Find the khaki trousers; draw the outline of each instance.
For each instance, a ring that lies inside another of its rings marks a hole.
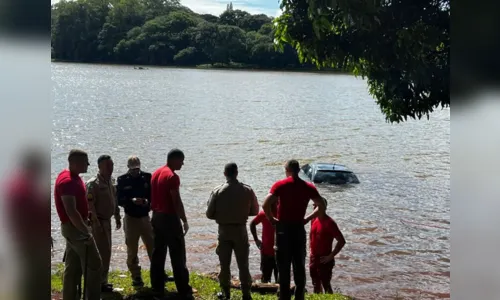
[[[87,279],[85,287],[87,291],[87,300],[99,300],[101,291],[100,282],[100,278],[102,265],[100,256],[94,240],[92,239],[89,245],[85,244],[84,236],[72,223],[61,224],[61,232],[66,241],[66,250],[65,265],[63,279],[63,300],[77,300],[79,296],[77,291],[77,287],[81,282],[85,267],[85,257],[87,254]]]
[[[252,279],[249,270],[249,245],[247,229],[245,224],[240,225],[219,225],[218,238],[218,243],[216,251],[219,257],[221,271],[220,269],[219,278],[220,286],[222,290],[229,290],[230,286],[231,273],[230,268],[232,253],[234,251],[239,271],[239,275],[243,296],[249,296],[252,282]]]
[[[95,240],[96,245],[102,260],[102,270],[101,274],[100,279],[101,284],[108,284],[108,275],[110,266],[111,252],[112,241],[111,232],[111,219],[106,220],[102,219],[99,219],[101,227],[100,228],[93,224],[92,225],[92,229]]]
[[[146,248],[149,259],[151,260],[153,248],[153,230],[149,216],[138,218],[125,215],[124,220],[124,225],[125,241],[127,248],[127,266],[131,274],[133,279],[141,277],[141,268],[139,264],[138,254],[139,242],[141,238]]]

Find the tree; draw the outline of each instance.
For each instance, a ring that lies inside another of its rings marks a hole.
[[[450,106],[449,79],[450,74],[449,65],[450,42],[449,31],[450,9],[449,0],[330,0],[326,1],[314,0],[282,0],[280,7],[284,13],[276,19],[275,35],[279,47],[290,43],[297,51],[301,62],[312,62],[319,67],[334,67],[350,70],[368,80],[369,90],[376,100],[389,122],[400,122],[410,117],[415,119],[427,116],[436,108]]]

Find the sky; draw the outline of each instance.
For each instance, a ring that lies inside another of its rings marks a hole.
[[[268,15],[272,17],[278,16],[280,11],[279,6],[278,0],[233,0],[233,9],[238,9],[246,11],[252,14],[264,14]],[[220,15],[226,8],[230,0],[180,0],[181,4],[188,7],[195,12],[200,13],[206,13],[216,15]],[[58,0],[51,0],[51,4],[58,2]]]

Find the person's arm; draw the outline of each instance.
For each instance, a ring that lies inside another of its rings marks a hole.
[[[62,202],[64,206],[66,212],[72,224],[81,232],[86,235],[90,235],[88,228],[85,224],[84,220],[80,214],[77,210],[76,204],[76,200],[75,196],[71,195],[63,195],[62,198]]]
[[[278,202],[279,196],[279,194],[281,190],[280,186],[282,186],[278,183],[275,183],[271,188],[269,193],[264,200],[262,207],[267,218],[274,226],[278,220],[274,215],[271,208],[272,208],[274,204]]]
[[[337,242],[335,247],[331,255],[332,255],[333,258],[342,250],[346,243],[345,239],[342,233],[339,229],[339,234],[336,238]]]
[[[121,218],[120,212],[120,208],[118,204],[118,201],[115,201],[115,209],[114,214],[115,220],[117,223],[120,222]],[[117,185],[115,185],[113,186],[114,192],[115,200],[117,200]]]
[[[256,216],[259,212],[259,206],[257,198],[254,191],[252,190],[250,190],[252,199],[251,202],[249,216]]]
[[[215,220],[216,218],[216,203],[217,193],[214,191],[212,191],[209,198],[206,212],[206,216],[208,219]]]
[[[98,195],[95,183],[91,182],[88,182],[86,186],[87,188],[86,190],[89,209],[92,219],[92,223],[99,227],[101,226],[99,221],[97,217],[97,213],[96,211],[95,204],[98,200],[96,196]]]
[[[147,185],[147,187],[145,189],[145,194],[146,198],[145,205],[149,207],[150,209],[151,201],[151,176],[148,172],[148,174],[149,175],[145,176],[145,182]]]
[[[326,199],[322,198],[319,193],[315,187],[311,187],[314,188],[311,190],[312,192],[311,198],[316,207],[311,214],[308,215],[304,220],[305,223],[307,223],[316,217],[320,211],[325,212],[327,207],[325,205]]]
[[[263,215],[258,215],[251,221],[250,226],[250,230],[256,244],[259,249],[261,249],[261,244],[262,244],[259,238],[258,237],[256,227],[260,222],[261,224],[261,216]]]
[[[337,224],[332,220],[330,224],[331,228],[331,233],[337,242],[333,250],[328,256],[320,258],[321,263],[327,263],[333,260],[334,260],[335,256],[342,250],[346,243],[345,239]]]
[[[170,192],[172,197],[173,204],[177,214],[182,221],[183,223],[187,223],[187,220],[184,208],[180,194],[179,187],[180,189],[180,182],[179,177],[175,176],[170,180],[173,180],[173,185]]]
[[[271,207],[278,201],[278,197],[270,193],[270,194],[267,195],[265,199],[262,207],[267,218],[271,223],[275,224],[278,220],[273,214]]]

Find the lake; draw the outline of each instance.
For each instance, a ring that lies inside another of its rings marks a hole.
[[[186,156],[185,165],[178,173],[181,179],[181,194],[190,224],[190,231],[186,238],[189,271],[211,272],[218,269],[218,259],[215,253],[217,225],[205,217],[206,204],[212,188],[224,182],[223,167],[229,160],[239,164],[240,181],[252,185],[261,204],[271,185],[284,177],[283,162],[293,157],[303,164],[312,161],[344,163],[357,174],[362,184],[351,187],[318,186],[319,191],[329,201],[328,213],[335,219],[346,238],[347,244],[337,259],[332,285],[345,294],[365,299],[380,299],[398,295],[407,299],[450,298],[450,109],[438,109],[427,119],[399,124],[387,124],[375,101],[369,94],[366,81],[349,75],[283,72],[204,70],[165,68],[137,70],[130,66],[52,63],[53,96],[52,163],[52,186],[58,173],[67,166],[67,154],[72,147],[89,151],[91,162],[88,173],[81,176],[86,180],[97,173],[97,157],[102,154],[111,154],[115,163],[114,178],[126,172],[126,162],[129,155],[139,155],[144,171],[152,172],[166,162],[166,155],[171,148],[181,148]],[[126,269],[126,250],[123,231],[113,231],[112,269]],[[55,239],[56,254],[52,263],[61,262],[64,247],[59,222],[53,205],[52,214],[52,235]],[[251,240],[250,262],[252,275],[259,275],[259,251]],[[148,268],[149,262],[145,249],[139,251],[143,268]],[[232,273],[237,276],[237,268],[233,257]],[[168,258],[166,269],[171,270]]]

